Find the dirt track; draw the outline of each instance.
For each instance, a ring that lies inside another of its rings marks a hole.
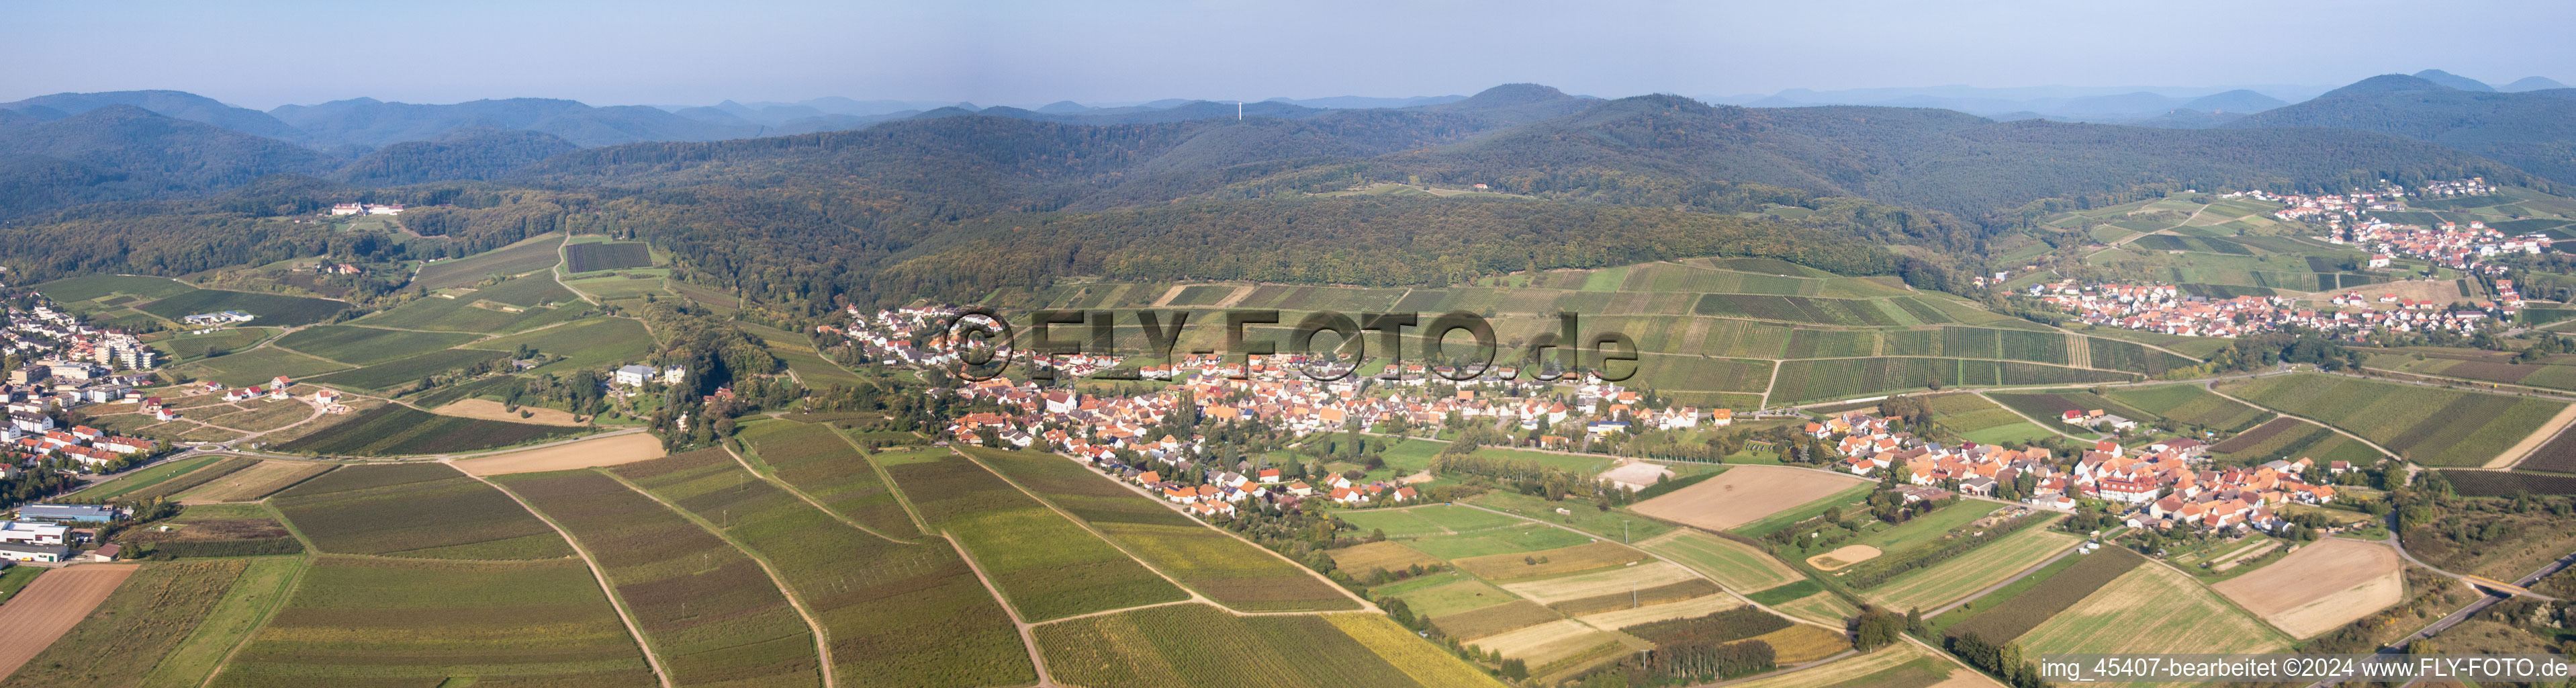
[[[80,622],[137,569],[138,565],[114,564],[110,565],[82,565],[46,572],[0,608],[0,678],[11,674]]]

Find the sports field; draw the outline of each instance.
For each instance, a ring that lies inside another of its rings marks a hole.
[[[1630,508],[1637,513],[1711,530],[1726,530],[1832,496],[1864,481],[1857,477],[1807,469],[1758,465],[1743,465],[1730,468],[1727,472],[1665,495],[1637,503]]]

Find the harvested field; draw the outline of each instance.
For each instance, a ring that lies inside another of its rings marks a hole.
[[[1856,477],[1805,469],[1760,465],[1741,465],[1691,486],[1633,505],[1630,509],[1644,515],[1710,530],[1724,530],[1829,497],[1864,481]]]
[[[265,460],[254,466],[232,473],[180,495],[183,504],[254,501],[335,468],[330,464],[277,460]]]
[[[2404,566],[2394,551],[2381,544],[2330,538],[2308,544],[2262,569],[2210,586],[2216,591],[2294,637],[2304,638],[2328,631],[2399,602],[2403,596],[2402,573]]]
[[[1745,544],[1694,530],[1678,530],[1643,542],[1637,546],[1688,566],[1728,588],[1743,593],[1769,589],[1803,579],[1798,573],[1768,554]]]
[[[1382,541],[1328,551],[1338,569],[1363,577],[1372,570],[1382,569],[1389,571],[1406,570],[1412,565],[1435,566],[1443,562],[1438,559],[1425,554],[1397,542]]]
[[[2255,653],[2279,651],[2289,646],[2289,639],[2265,624],[2228,604],[2188,575],[2158,564],[2136,567],[2018,639],[2027,654],[2118,653]]]
[[[120,564],[70,567],[44,575],[10,598],[7,604],[0,606],[0,677],[13,673],[80,622],[140,567]]]
[[[139,686],[155,667],[198,630],[254,560],[230,559],[209,561],[159,562],[126,568],[135,569],[96,609],[8,677],[5,688],[47,688],[55,686]],[[294,567],[290,560],[259,560],[268,571]],[[200,673],[186,686],[204,680]],[[275,576],[264,576],[273,589]],[[62,576],[85,566],[54,574]]]
[[[1502,634],[1520,629],[1561,620],[1563,616],[1555,611],[1526,600],[1515,600],[1508,603],[1437,617],[1431,621],[1445,633],[1463,639],[1471,639]]]
[[[1806,619],[1827,623],[1840,623],[1845,619],[1859,613],[1858,609],[1838,595],[1828,592],[1819,592],[1793,601],[1770,606],[1774,609]]]
[[[1500,554],[1457,559],[1451,562],[1461,570],[1488,580],[1502,581],[1587,571],[1625,564],[1645,559],[1646,553],[1612,542],[1595,542],[1586,544],[1526,553]]]
[[[1596,629],[1581,622],[1569,619],[1547,623],[1481,639],[1474,644],[1479,647],[1496,652],[1509,659],[1521,659],[1534,670],[1558,661],[1583,655],[1608,645],[1622,643],[1620,634]]]
[[[583,440],[499,455],[454,461],[452,465],[468,474],[482,476],[620,465],[659,458],[665,455],[662,442],[645,432]]]
[[[1605,612],[1578,617],[1579,620],[1597,627],[1614,629],[1677,618],[1703,616],[1743,606],[1736,598],[1726,595],[1706,595],[1684,600]]]
[[[1687,580],[1698,580],[1697,574],[1687,569],[1667,562],[1656,561],[1607,571],[1527,582],[1501,584],[1504,589],[1542,604],[1553,604],[1614,593],[1625,594],[1633,588],[1649,588]]]
[[[1826,553],[1809,557],[1807,563],[1821,571],[1833,571],[1876,558],[1884,553],[1878,548],[1866,545],[1847,545]]]
[[[476,398],[457,400],[430,410],[435,414],[494,421],[575,427],[584,425],[571,413],[556,409],[527,406],[520,407],[520,411],[511,411],[501,402]]]

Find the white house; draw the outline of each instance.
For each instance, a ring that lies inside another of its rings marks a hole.
[[[655,370],[647,366],[630,364],[621,367],[614,371],[612,377],[612,383],[622,386],[641,387],[655,375]]]
[[[0,543],[11,543],[29,545],[64,545],[69,528],[61,524],[15,521],[0,523]]]

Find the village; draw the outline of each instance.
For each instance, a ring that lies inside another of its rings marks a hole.
[[[1302,356],[1276,356],[1229,364],[1222,356],[1202,355],[1141,369],[1140,377],[1175,381],[1159,392],[1108,397],[996,378],[966,384],[953,392],[965,401],[989,400],[1007,411],[972,413],[957,418],[943,433],[957,443],[1045,449],[1067,454],[1206,517],[1227,517],[1248,506],[1266,503],[1285,508],[1316,497],[1344,507],[1402,504],[1420,499],[1414,485],[1434,479],[1428,473],[1367,482],[1354,475],[1287,476],[1277,467],[1218,461],[1205,435],[1154,434],[1190,402],[1197,418],[1218,422],[1250,421],[1305,437],[1399,420],[1411,427],[1494,426],[1537,434],[1537,448],[1580,451],[1582,439],[1639,429],[1676,430],[1727,427],[1737,420],[1732,409],[1647,408],[1640,392],[1598,382],[1551,384],[1510,378],[1505,370],[1432,389],[1433,367],[1406,366],[1394,381],[1359,375],[1318,382],[1298,372]],[[2047,448],[1925,442],[1892,426],[1897,420],[1853,410],[1807,423],[1802,430],[1844,457],[1834,467],[1867,478],[1894,471],[1909,500],[1941,499],[1952,492],[2067,512],[2089,499],[2132,508],[2132,525],[2217,530],[2247,528],[2271,531],[2286,523],[2275,511],[2283,503],[2323,504],[2333,500],[2335,488],[2308,483],[2312,460],[2276,461],[2250,468],[2208,467],[2207,444],[2191,439],[2165,440],[2134,449],[2103,439],[2079,456],[2057,458]],[[942,335],[916,337],[952,315],[946,307],[922,306],[853,315],[845,335],[877,359],[926,366],[948,363],[958,355]],[[2071,413],[2060,422],[2089,428],[2134,429],[2137,422],[2097,412]],[[1060,372],[1087,374],[1121,365],[1115,356],[1080,356],[1060,364]],[[2353,468],[2338,462],[2325,470],[2337,473]],[[1629,489],[1652,485],[1651,474]]]
[[[2435,301],[2405,298],[2393,293],[2365,296],[2365,290],[2340,293],[2328,301],[2338,309],[2307,308],[2291,297],[2244,295],[2220,300],[2188,295],[2174,285],[2080,284],[2070,279],[2054,283],[2030,285],[2028,293],[2088,324],[2185,336],[2232,337],[2297,328],[2354,336],[2377,332],[2421,332],[2444,331],[2465,334],[2490,327],[2518,313],[2521,303],[2518,297],[2502,303],[2481,300],[2473,310]]]
[[[2466,334],[2497,327],[2518,315],[2526,304],[2509,279],[2496,281],[2496,299],[2467,302],[2402,296],[2395,292],[2364,287],[2308,297],[2325,299],[2333,308],[2318,308],[2291,297],[2244,295],[2221,299],[2188,294],[2172,284],[2085,283],[2070,279],[2027,285],[2027,294],[2093,325],[2188,336],[2236,337],[2251,333],[2304,329],[2355,337],[2377,332]],[[2275,218],[2324,227],[2323,241],[2372,252],[2358,267],[2387,271],[2399,257],[2426,261],[2432,265],[2493,276],[2505,271],[2483,259],[2504,254],[2535,254],[2547,251],[2553,240],[2542,234],[2510,236],[2479,221],[2443,222],[2430,226],[2395,224],[2374,216],[2374,212],[2406,212],[2408,196],[2443,199],[2487,195],[2496,191],[2480,177],[2463,180],[2430,182],[2412,191],[2392,183],[2375,192],[2313,195],[2274,194],[2258,190],[2226,193],[2222,199],[2251,198],[2288,206],[2270,214]]]
[[[1809,435],[1833,441],[1844,458],[1837,467],[1857,475],[1873,477],[1892,471],[1900,483],[1926,488],[1953,489],[1972,496],[2014,498],[2038,508],[2073,510],[2081,499],[2101,500],[2126,511],[2126,526],[2220,530],[2243,528],[2275,532],[2288,523],[2276,511],[2285,504],[2325,505],[2335,499],[2335,487],[2307,482],[2320,467],[2311,459],[2275,460],[2248,468],[2209,466],[2208,445],[2189,438],[2162,440],[2134,449],[2109,439],[2099,440],[2067,466],[2057,462],[2047,448],[2011,449],[1965,442],[1954,445],[1920,442],[1908,433],[1890,431],[1895,420],[1855,411],[1805,426]],[[2099,411],[2067,411],[2059,422],[2087,428],[2136,428],[2136,422]],[[2349,472],[2355,467],[2339,460],[2322,467],[2324,476]],[[1946,493],[1920,495],[1935,500]]]

